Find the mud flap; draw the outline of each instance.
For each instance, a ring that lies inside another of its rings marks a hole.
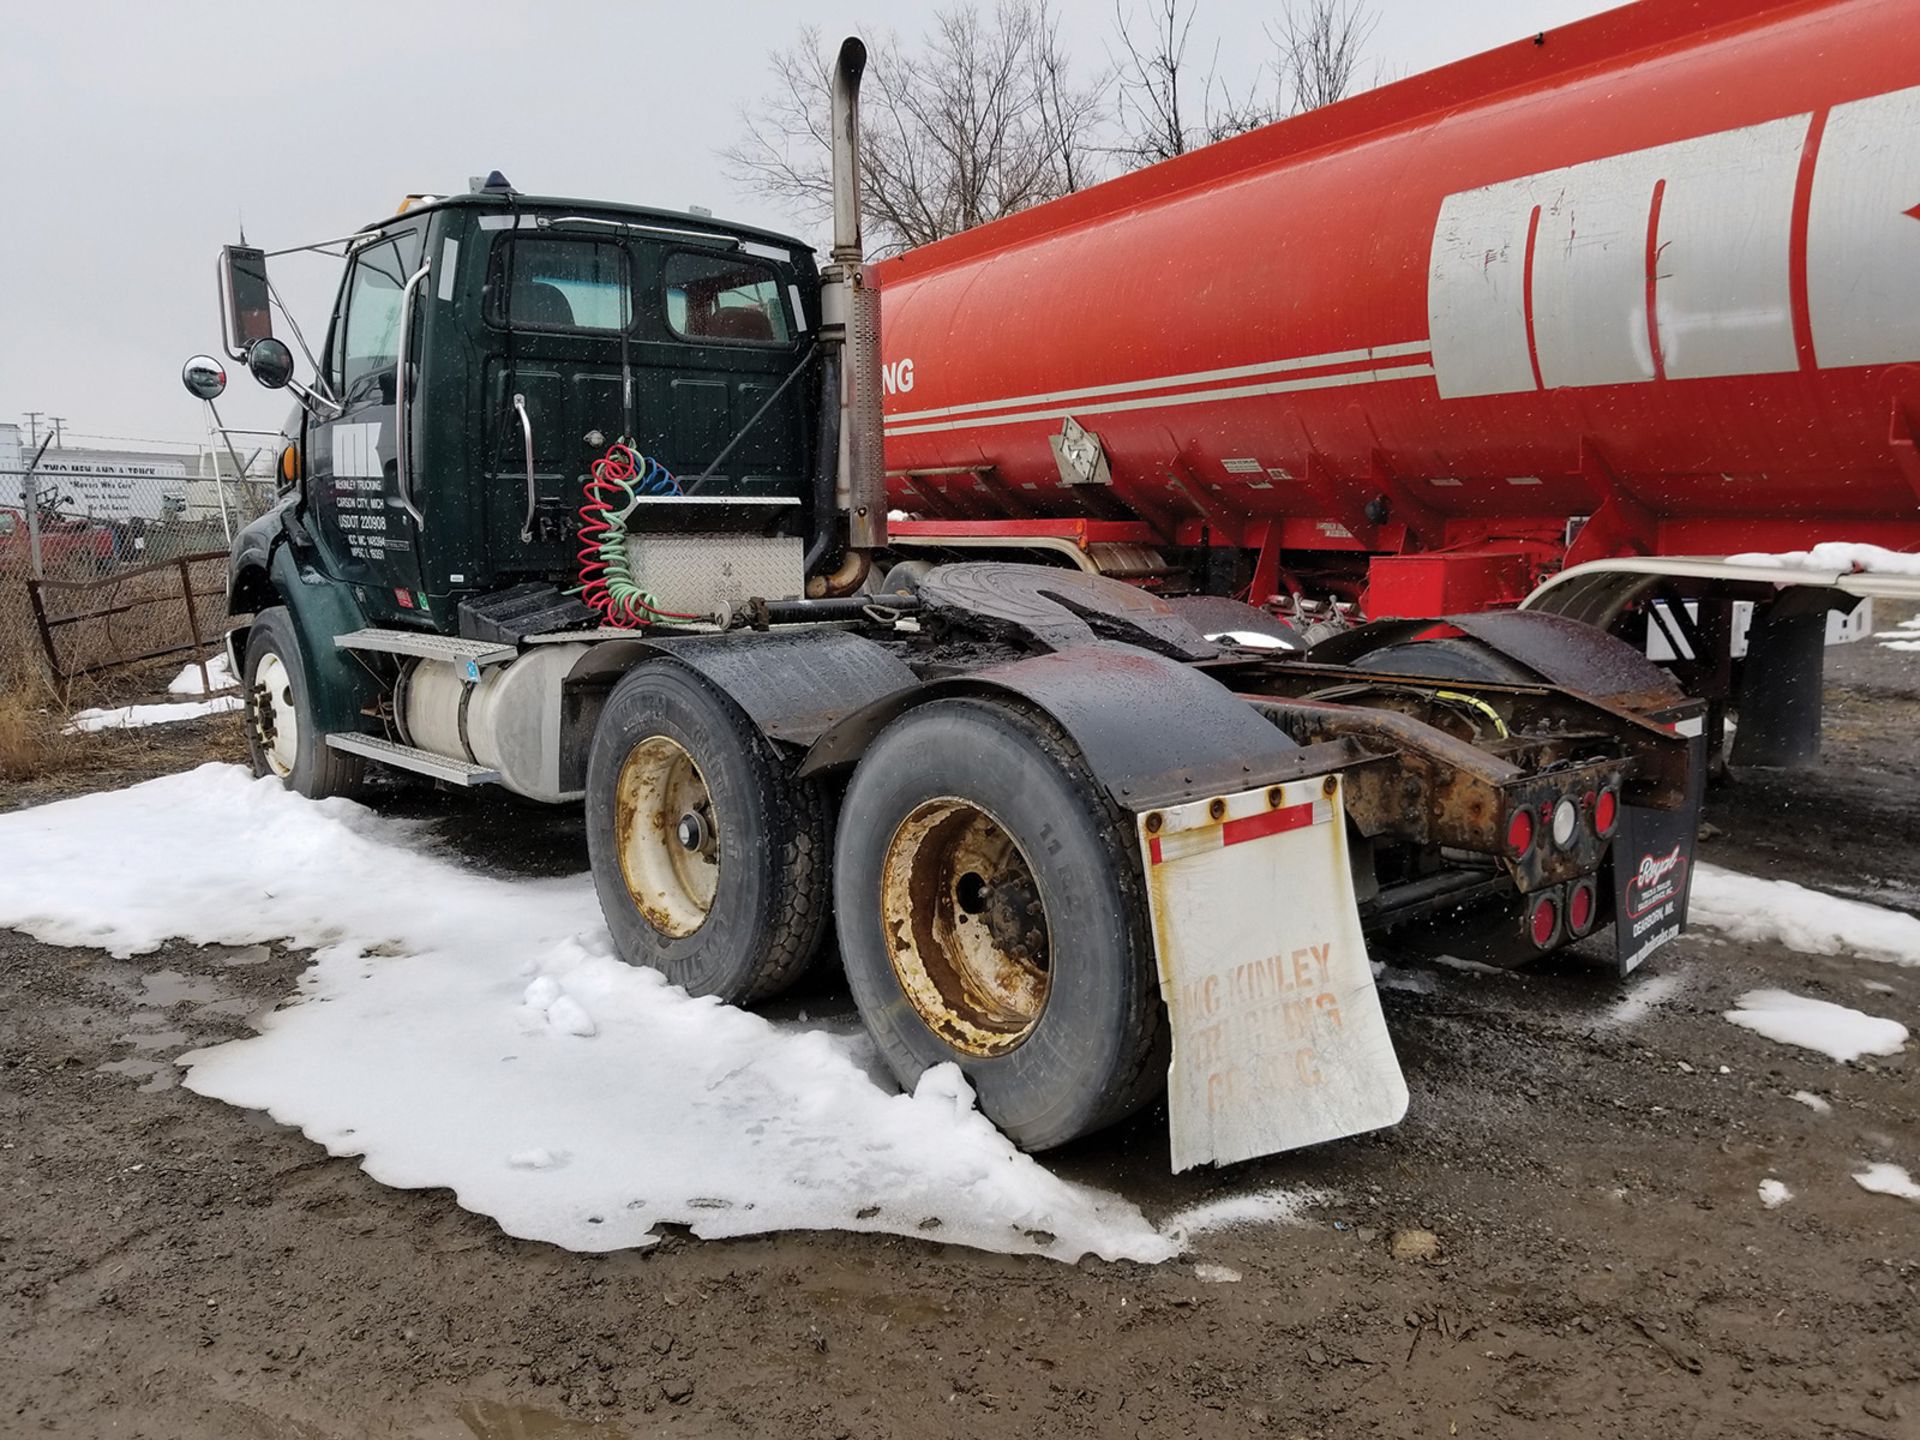
[[[1169,1109],[1173,1170],[1239,1161],[1394,1125],[1407,1111],[1408,1092],[1386,1029],[1363,938],[1351,881],[1339,776],[1326,776],[1147,811],[1137,815],[1161,985],[1173,1032]]]
[[[1688,802],[1676,811],[1624,804],[1612,858],[1616,961],[1623,978],[1640,965],[1654,952],[1684,931],[1692,872],[1691,860],[1699,829],[1706,769],[1706,747],[1700,719],[1689,718],[1676,727],[1689,737]]]

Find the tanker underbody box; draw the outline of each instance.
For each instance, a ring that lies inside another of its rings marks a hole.
[[[1530,592],[1533,584],[1531,555],[1519,550],[1374,557],[1369,568],[1368,610],[1375,617],[1447,615],[1516,604]]]
[[[772,600],[799,598],[804,592],[804,545],[799,538],[708,532],[635,534],[629,542],[633,581],[664,611],[696,615],[710,614],[722,606],[737,610],[754,597]]]

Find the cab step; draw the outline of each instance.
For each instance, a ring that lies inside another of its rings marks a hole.
[[[519,653],[516,645],[494,640],[481,640],[389,628],[370,627],[333,637],[336,647],[340,649],[396,654],[477,667],[490,666],[512,660]]]
[[[497,783],[500,778],[499,772],[476,764],[450,758],[383,738],[356,733],[335,732],[325,735],[326,743],[332,748],[419,773],[463,787]]]

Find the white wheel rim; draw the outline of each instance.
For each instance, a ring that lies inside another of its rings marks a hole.
[[[252,718],[260,750],[270,770],[281,779],[289,778],[296,763],[300,739],[298,714],[293,695],[290,674],[277,652],[266,651],[255,668],[252,702]]]
[[[677,939],[695,933],[706,921],[717,893],[721,864],[713,803],[704,778],[688,752],[670,737],[654,735],[637,744],[624,761],[615,787],[614,840],[626,887],[638,911],[656,930]]]

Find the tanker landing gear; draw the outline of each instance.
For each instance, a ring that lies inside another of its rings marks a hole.
[[[790,779],[783,761],[742,711],[691,670],[671,660],[655,660],[630,671],[612,690],[595,730],[588,762],[585,803],[589,850],[595,885],[620,958],[653,967],[692,993],[744,1004],[773,995],[797,980],[817,951],[827,916],[827,826],[822,799],[814,783]]]

